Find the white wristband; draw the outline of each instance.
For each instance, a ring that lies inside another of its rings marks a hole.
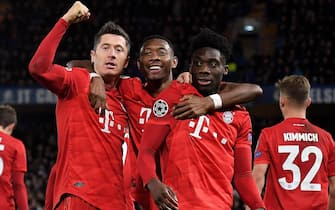
[[[90,80],[95,77],[102,77],[100,75],[94,72],[93,72],[89,74],[90,76]]]
[[[214,106],[215,109],[219,109],[222,108],[222,100],[220,95],[218,94],[213,94],[208,96],[213,100]]]

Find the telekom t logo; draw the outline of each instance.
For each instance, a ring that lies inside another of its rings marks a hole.
[[[200,135],[201,132],[206,133],[208,133],[210,120],[209,119],[207,116],[201,115],[198,119],[198,121],[196,125],[194,121],[190,121],[189,125],[191,128],[195,128],[194,132],[192,133],[190,133],[190,135],[196,138],[201,139],[202,137]]]
[[[103,124],[104,126],[105,127],[100,130],[106,133],[111,133],[110,129],[108,128],[113,127],[114,127],[114,119],[115,121],[114,117],[113,112],[108,110],[105,110],[105,112],[104,116],[100,117],[99,118],[99,123]]]

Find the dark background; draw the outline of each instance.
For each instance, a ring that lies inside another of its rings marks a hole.
[[[90,50],[93,44],[93,35],[103,23],[109,20],[113,20],[122,26],[129,34],[132,41],[132,61],[125,73],[134,76],[138,76],[135,60],[139,45],[145,36],[153,34],[160,34],[168,37],[175,45],[176,53],[179,58],[179,64],[173,75],[187,70],[189,39],[203,27],[208,27],[228,37],[233,44],[233,54],[230,60],[230,75],[225,79],[230,81],[255,83],[263,86],[272,85],[279,79],[286,75],[295,74],[302,74],[309,78],[312,85],[335,85],[334,57],[335,23],[334,17],[335,5],[333,0],[279,0],[259,1],[255,0],[235,1],[213,0],[121,0],[97,1],[83,1],[91,11],[92,17],[89,21],[71,26],[61,43],[55,59],[55,63],[64,64],[71,59],[88,59]],[[74,1],[45,1],[41,0],[13,1],[0,0],[0,70],[0,87],[28,87],[37,85],[28,74],[28,64],[38,45],[54,24],[68,9]],[[42,209],[44,201],[44,192],[49,171],[55,159],[57,150],[54,111],[54,105],[15,105],[18,112],[19,123],[13,135],[23,140],[27,148],[29,168],[26,178],[26,182],[28,186],[31,209]],[[274,124],[281,120],[280,112],[275,101],[268,103],[263,103],[258,100],[247,105],[252,117],[254,130],[254,146],[261,129]],[[310,107],[308,115],[310,121],[326,129],[334,135],[334,104],[315,104]],[[253,27],[254,31],[246,31],[248,27]],[[241,208],[236,202],[235,209]]]

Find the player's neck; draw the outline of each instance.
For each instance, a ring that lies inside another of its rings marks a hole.
[[[164,81],[160,80],[150,80],[152,81],[148,81],[145,87],[145,88],[149,94],[153,97],[155,97],[167,87],[170,85],[171,81],[171,80]]]
[[[3,126],[0,126],[0,132],[2,132],[8,135],[11,135],[12,131],[11,133],[7,126],[5,129]]]
[[[113,77],[109,78],[103,78],[106,88],[112,89],[110,88],[115,88],[117,87],[119,83],[120,77]]]
[[[290,118],[301,118],[305,119],[306,117],[306,110],[298,110],[291,109],[283,111],[284,120],[285,119]]]

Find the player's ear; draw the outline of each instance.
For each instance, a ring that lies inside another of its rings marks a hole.
[[[9,124],[6,128],[5,126],[5,129],[4,129],[7,134],[10,135],[11,135],[15,127],[15,123],[13,123]]]
[[[228,75],[229,69],[229,65],[224,65],[224,75]]]
[[[177,56],[173,56],[172,63],[172,68],[176,68],[178,64],[178,57]]]
[[[286,100],[284,96],[280,95],[279,98],[279,103],[280,107],[284,107],[285,103],[285,99]]]
[[[139,70],[140,68],[140,59],[139,57],[136,61],[137,67]]]
[[[95,58],[96,52],[93,50],[90,51],[91,61],[92,65],[95,61]]]
[[[129,64],[130,56],[127,56],[124,66],[124,68],[127,68],[128,64]]]
[[[308,97],[306,101],[306,107],[309,107],[311,103],[311,97]]]

